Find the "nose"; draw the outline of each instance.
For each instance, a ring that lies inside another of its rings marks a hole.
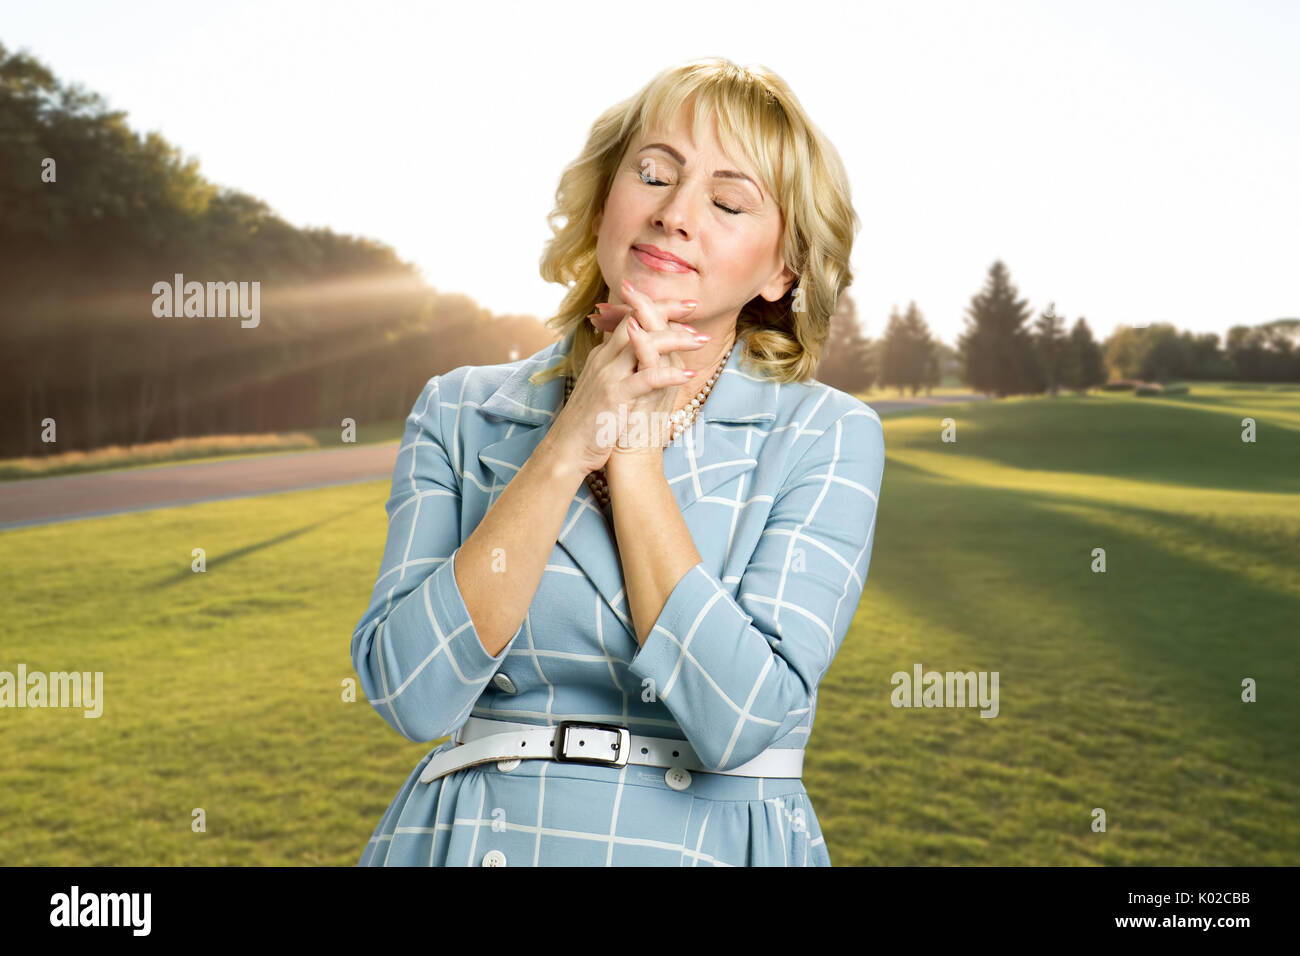
[[[663,228],[666,233],[674,233],[687,240],[692,239],[694,235],[693,203],[694,199],[694,184],[688,180],[664,190],[667,195],[660,206],[654,219],[654,226]]]

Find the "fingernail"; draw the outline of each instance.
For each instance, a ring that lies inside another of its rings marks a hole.
[[[684,375],[689,378],[693,377],[697,374],[695,370],[686,369],[684,371]]]
[[[689,299],[687,300],[683,300],[682,304],[685,308],[692,309],[699,305],[698,300]]]
[[[637,331],[641,331],[641,327],[633,317],[629,317],[628,322],[630,327],[637,330]]]
[[[697,333],[698,335],[698,330],[692,326],[686,323],[681,323],[685,328],[689,329],[693,333]]]
[[[695,341],[702,344],[705,343],[711,339],[711,336],[704,334],[700,334],[695,336]]]
[[[632,285],[625,279],[622,282],[622,287],[625,291],[630,292],[634,292],[636,291]]]
[[[602,302],[596,304],[595,308],[597,312],[603,315],[607,308],[609,307],[607,303]]]

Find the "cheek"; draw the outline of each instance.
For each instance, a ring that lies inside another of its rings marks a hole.
[[[612,217],[621,222],[626,222],[627,218],[638,211],[638,195],[622,183],[616,183],[611,190],[606,203],[607,217]]]
[[[757,270],[755,266],[757,251],[754,244],[741,237],[731,236],[713,244],[706,259],[714,265],[710,273],[713,281],[730,286],[747,286],[752,284]]]

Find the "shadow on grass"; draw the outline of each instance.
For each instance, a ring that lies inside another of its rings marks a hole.
[[[221,552],[217,555],[206,560],[206,566],[209,570],[233,563],[248,556],[275,546],[280,545],[339,520],[363,511],[369,512],[374,508],[373,503],[367,502],[278,535],[255,542],[229,552]],[[142,589],[161,590],[188,581],[194,581],[196,576],[188,565],[184,570],[168,576],[148,585],[141,585]]]
[[[1262,545],[1246,531],[1228,533],[1214,521],[1135,506],[1099,505],[1086,498],[1045,492],[1029,494],[956,484],[948,477],[892,460],[887,468],[895,480],[885,501],[891,513],[925,514],[925,524],[934,528],[961,528],[962,540],[941,532],[928,537],[906,531],[896,540],[888,513],[881,516],[870,578],[917,618],[966,638],[973,656],[1005,674],[1018,663],[1032,679],[1058,679],[1061,687],[1074,686],[1074,674],[1058,670],[1079,658],[1085,671],[1106,672],[1109,692],[1134,697],[1153,694],[1184,710],[1190,723],[1208,723],[1246,743],[1261,733],[1261,721],[1280,734],[1300,724],[1300,705],[1293,696],[1261,713],[1240,703],[1240,678],[1249,675],[1288,688],[1300,681],[1300,649],[1292,639],[1300,610],[1298,595],[1261,584],[1221,561],[1211,562],[1170,548],[1177,537],[1204,537],[1237,555],[1236,567],[1280,562],[1286,539]],[[1172,537],[1164,539],[1075,516],[1083,509],[1132,519],[1134,524],[1167,528]],[[1090,571],[1094,547],[1107,549],[1108,574]],[[1040,644],[1026,638],[1036,629],[1065,621],[1064,633],[1045,633]],[[998,542],[1009,542],[1017,550],[1007,551]]]
[[[973,403],[956,417],[959,443],[939,446],[960,455],[967,451],[993,463],[1046,475],[1060,471],[1198,488],[1300,494],[1300,428],[1268,420],[1264,410],[1257,415],[1259,441],[1253,444],[1241,442],[1240,415],[1235,411],[1214,406],[1129,403],[1089,396],[1054,401],[1050,406],[1038,401],[988,405]],[[901,411],[889,416],[891,423],[932,417],[935,430],[923,439],[898,431],[889,436],[889,450],[912,447],[928,451],[935,447],[942,417],[927,409]]]

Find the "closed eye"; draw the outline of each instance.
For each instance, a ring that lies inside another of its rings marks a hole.
[[[638,174],[640,179],[648,185],[657,186],[665,186],[669,184]],[[733,209],[715,201],[715,205],[727,212],[734,215],[743,214],[744,210]]]

